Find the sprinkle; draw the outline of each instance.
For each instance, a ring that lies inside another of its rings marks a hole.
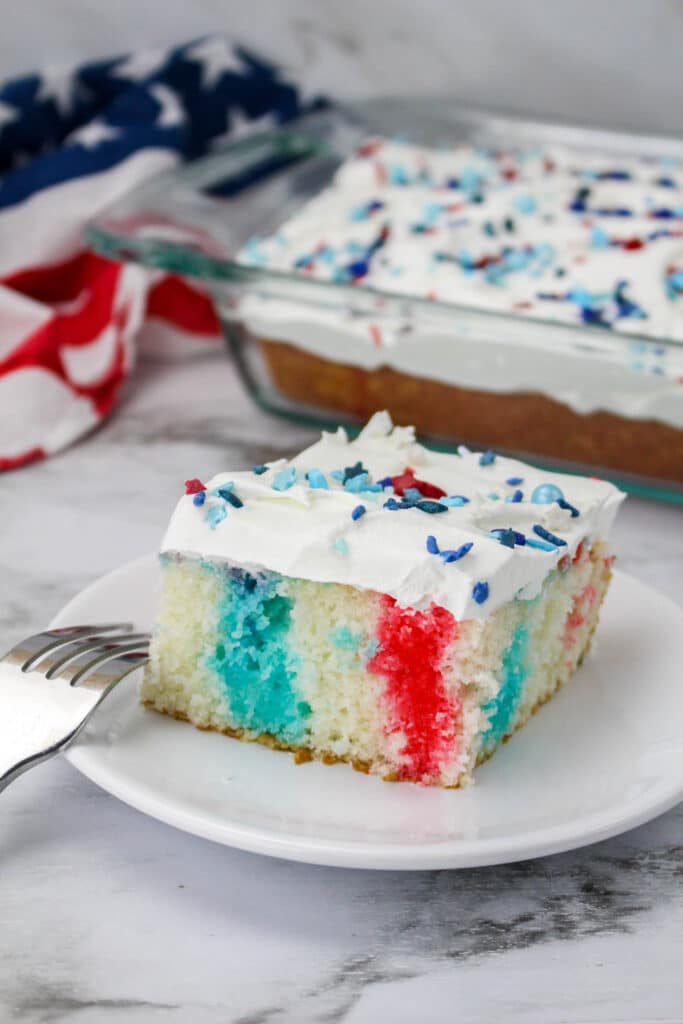
[[[319,469],[314,468],[307,471],[306,478],[311,489],[320,489],[329,490],[329,485],[325,476]]]
[[[564,499],[564,495],[561,489],[556,485],[549,483],[544,483],[536,487],[531,494],[531,502],[537,504],[552,504]]]
[[[570,512],[572,518],[579,517],[580,513],[576,507],[572,505],[563,498],[556,500],[559,507]]]
[[[386,477],[379,481],[378,482],[379,486],[383,488],[392,487],[392,477]]]
[[[546,543],[542,541],[531,538],[526,538],[526,545],[532,548],[541,550],[546,551],[556,551],[557,547],[554,545]]]
[[[293,465],[280,471],[276,474],[272,484],[272,489],[280,492],[287,490],[293,486],[297,479],[297,470]]]
[[[225,500],[231,505],[236,508],[239,508],[243,507],[243,502],[234,492],[230,491],[225,494]]]
[[[426,513],[432,514],[446,512],[448,508],[439,501],[437,501],[427,499],[418,501],[415,507]]]
[[[440,550],[437,543],[436,538],[432,535],[428,535],[426,539],[426,548],[429,553],[434,555],[438,555]]]
[[[390,478],[394,491],[400,495],[405,494],[408,489],[414,489],[418,491],[422,497],[436,499],[445,496],[446,492],[441,488],[433,484],[417,479],[412,468],[406,467],[404,471],[400,475]]]
[[[447,550],[441,551],[441,557],[444,563],[448,564],[459,560],[471,550],[473,546],[473,542],[467,542],[454,550]]]
[[[403,494],[404,498],[416,502],[420,500],[423,496],[417,488],[412,487],[404,489]]]
[[[524,478],[518,477],[511,477],[506,480],[507,484],[511,486],[518,486],[524,482]]]
[[[252,467],[252,472],[256,475],[261,475],[267,472],[268,466],[261,464],[257,464]]]
[[[496,455],[493,451],[489,450],[480,455],[479,460],[479,464],[481,467],[492,465],[496,458]]]
[[[198,478],[195,478],[184,481],[186,495],[192,495],[201,491],[205,491],[206,489],[205,485]]]
[[[226,501],[230,500],[229,496],[232,492],[234,488],[234,481],[227,481],[227,482],[213,489],[210,493],[211,496],[220,498]]]
[[[523,490],[517,489],[510,495],[505,499],[507,503],[518,503],[523,501]]]
[[[205,501],[206,496],[206,492],[203,490],[194,494],[193,499],[193,504],[199,507],[203,505]]]
[[[349,550],[348,545],[346,541],[343,537],[340,537],[335,540],[334,547],[337,552],[343,555],[347,555]]]
[[[468,503],[470,499],[462,495],[452,495],[454,496],[443,497],[439,499],[442,504],[447,507],[461,507]]]
[[[522,214],[531,213],[536,209],[536,202],[532,195],[525,194],[517,197],[514,202],[515,209]]]
[[[366,512],[366,507],[362,504],[358,504],[353,510],[351,514],[352,521],[356,521],[362,517]]]
[[[207,520],[211,529],[214,530],[218,524],[226,518],[227,512],[225,505],[213,505],[208,511],[207,516]]]
[[[387,500],[384,504],[383,507],[387,509],[392,511],[399,510],[400,506],[396,499],[392,497]]]
[[[566,546],[566,541],[558,537],[550,532],[541,525],[535,524],[533,527],[533,532],[544,540],[557,546]]]
[[[472,592],[473,601],[480,605],[484,603],[489,598],[489,586],[487,582],[483,581],[478,581],[474,586]]]
[[[515,548],[516,540],[515,531],[509,528],[502,529],[491,529],[487,535],[497,540],[504,546],[511,548]]]

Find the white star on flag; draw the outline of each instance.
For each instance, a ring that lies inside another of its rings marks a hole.
[[[20,111],[16,108],[0,100],[0,132],[5,125],[12,123],[18,119],[20,115]]]
[[[93,121],[74,132],[68,138],[68,142],[80,144],[87,149],[96,149],[101,143],[119,138],[121,133],[119,129],[107,124],[100,120],[93,120]]]
[[[213,139],[211,143],[211,149],[218,149],[243,137],[258,132],[274,128],[278,123],[273,113],[269,112],[250,120],[237,106],[229,109],[228,129],[222,134]]]
[[[238,55],[223,40],[213,38],[202,41],[185,49],[183,56],[187,60],[199,63],[201,67],[201,83],[203,88],[208,89],[213,88],[220,80],[225,72],[232,72],[238,74],[244,74],[245,68],[244,63]]]
[[[143,81],[158,71],[166,59],[166,55],[158,50],[142,50],[126,58],[121,59],[109,72],[113,77],[125,79],[136,82]]]
[[[77,82],[72,68],[68,66],[53,66],[42,69],[40,76],[42,80],[35,98],[36,102],[44,102],[53,101],[59,114],[64,118],[71,113],[77,91]]]
[[[167,86],[157,83],[149,88],[149,92],[159,105],[160,109],[156,122],[157,127],[172,127],[180,123],[184,120],[184,110],[175,92]]]

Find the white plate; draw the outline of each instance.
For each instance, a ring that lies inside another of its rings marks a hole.
[[[647,821],[683,799],[683,685],[683,612],[660,594],[617,572],[603,612],[597,648],[577,676],[477,773],[475,785],[463,791],[451,791],[388,783],[356,773],[346,765],[294,764],[290,755],[192,728],[141,707],[136,699],[137,675],[133,675],[108,698],[80,740],[67,754],[70,761],[95,783],[146,814],[197,835],[246,850],[317,864],[390,869],[458,868],[518,860],[574,848],[614,835]],[[158,577],[156,558],[149,555],[102,578],[69,602],[52,625],[131,620],[148,629],[154,618]]]

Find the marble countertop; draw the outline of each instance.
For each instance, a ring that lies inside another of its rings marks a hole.
[[[564,1024],[683,1022],[683,983],[680,966],[683,925],[683,805],[634,832],[580,851],[514,865],[457,872],[386,873],[317,868],[241,853],[175,831],[115,801],[60,759],[27,774],[0,797],[0,1021],[26,1024],[177,1021],[216,1024],[430,1022]],[[0,648],[41,626],[82,586],[117,565],[155,548],[182,479],[289,453],[312,438],[311,432],[260,414],[243,394],[225,357],[207,352],[188,362],[143,362],[130,383],[118,411],[104,428],[60,457],[0,478]],[[629,499],[617,524],[615,541],[620,567],[683,603],[683,553],[681,510]]]

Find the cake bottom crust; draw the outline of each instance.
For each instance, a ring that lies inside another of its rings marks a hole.
[[[342,756],[326,751],[317,751],[307,746],[285,743],[269,733],[254,735],[244,730],[226,726],[221,728],[210,725],[199,725],[195,727],[206,732],[216,732],[243,742],[256,742],[276,750],[292,753],[294,762],[300,764],[316,760],[326,765],[341,763],[349,764],[354,770],[364,774],[373,774],[373,763],[352,757]],[[476,762],[477,767],[489,760],[500,746],[517,733],[544,704],[548,703],[561,687],[569,681],[572,676],[567,679],[558,678],[528,710],[525,714],[519,717],[514,726],[502,739],[501,743],[492,749],[484,750],[478,756]],[[143,701],[144,706],[156,712],[189,724],[193,724],[185,713],[178,711],[159,710],[151,701]],[[597,618],[587,642],[578,660],[577,669],[582,664],[590,650],[597,623]],[[386,782],[394,782],[407,781],[394,772],[376,773]],[[445,789],[456,789],[463,788],[472,782],[469,778],[461,779],[454,784],[440,786]]]
[[[655,420],[634,419],[603,411],[580,414],[548,395],[530,392],[503,393],[472,389],[424,377],[418,377],[384,366],[369,370],[316,356],[288,343],[261,338],[258,343],[274,386],[290,400],[364,420],[378,409],[388,409],[395,422],[413,423],[419,433],[439,439],[546,457],[577,465],[584,465],[683,484],[683,430]]]

